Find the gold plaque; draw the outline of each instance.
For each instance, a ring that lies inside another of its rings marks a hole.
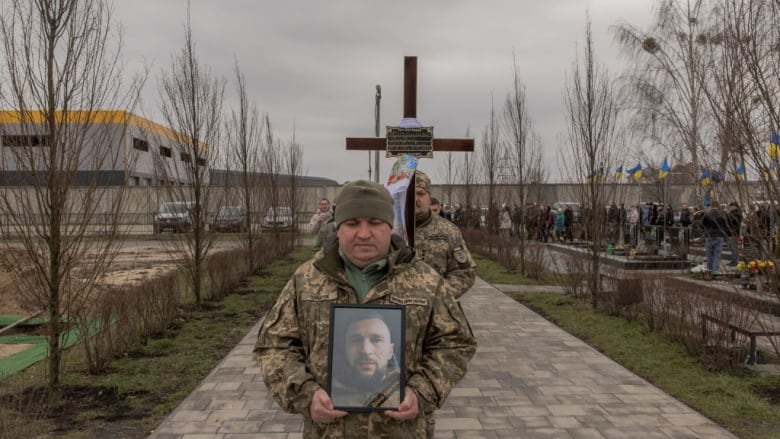
[[[386,133],[387,144],[386,148],[387,152],[386,157],[395,157],[401,154],[409,154],[418,157],[425,157],[429,158],[433,157],[433,127],[407,128],[387,126],[387,135]]]

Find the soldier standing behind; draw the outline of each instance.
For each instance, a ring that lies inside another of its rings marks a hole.
[[[419,170],[415,172],[415,225],[414,235],[415,251],[418,258],[432,267],[443,277],[449,293],[457,299],[468,291],[474,283],[476,275],[476,266],[472,259],[459,229],[449,222],[432,213],[431,209],[430,180],[426,174]],[[432,439],[435,431],[435,421],[433,413],[426,413],[427,427],[427,438]]]
[[[298,268],[263,321],[255,348],[264,382],[276,401],[286,411],[304,416],[303,439],[326,438],[425,437],[427,424],[426,416],[443,405],[448,394],[466,372],[468,363],[476,350],[476,342],[459,305],[448,292],[442,278],[429,266],[417,260],[401,239],[393,239],[392,226],[394,215],[392,197],[382,185],[366,181],[357,181],[344,185],[336,199],[338,207],[335,214],[338,239]],[[404,364],[406,383],[403,399],[397,409],[380,412],[348,412],[334,409],[334,404],[327,392],[331,304],[402,304],[406,313]]]
[[[433,215],[430,206],[430,179],[423,172],[418,170],[415,174],[415,252],[420,259],[435,269],[444,279],[450,293],[456,298],[461,297],[474,283],[476,275],[476,267],[460,231],[457,227],[437,215]]]

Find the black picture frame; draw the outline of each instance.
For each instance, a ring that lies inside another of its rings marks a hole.
[[[405,310],[403,306],[394,305],[334,304],[331,307],[328,364],[328,378],[327,389],[336,409],[353,412],[366,412],[396,410],[404,398],[405,378],[404,367],[405,337]],[[384,340],[388,333],[390,340]]]

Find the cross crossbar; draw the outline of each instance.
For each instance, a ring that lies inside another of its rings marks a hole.
[[[409,56],[404,58],[404,119],[416,119],[416,115],[417,97],[416,93],[417,85],[417,57]],[[387,149],[387,139],[383,137],[346,137],[346,149],[351,150],[378,151]],[[474,139],[467,139],[433,138],[433,151],[450,151],[469,152],[474,150]]]

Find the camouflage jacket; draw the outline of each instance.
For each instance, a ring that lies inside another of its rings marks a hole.
[[[376,392],[376,388],[369,391],[357,389],[353,386],[348,384],[351,378],[349,375],[350,371],[339,374],[334,372],[334,377],[330,391],[335,405],[339,403],[343,406],[362,407],[397,407],[401,404],[400,389],[398,386],[400,379],[400,372],[397,367],[390,369],[388,365],[389,369],[378,389],[386,389],[389,391]],[[380,394],[381,398],[377,398]]]
[[[476,266],[472,258],[460,231],[455,225],[439,216],[430,214],[426,218],[416,221],[414,235],[415,252],[417,257],[435,269],[444,279],[448,290],[455,298],[459,298],[471,288],[475,281]]]
[[[331,235],[335,236],[336,230],[335,221],[328,221],[321,227],[317,233],[313,247],[313,251],[316,253],[318,251],[324,246],[328,239]]]
[[[316,254],[314,258],[300,266],[288,282],[263,322],[255,348],[264,381],[270,392],[283,410],[304,415],[304,438],[389,438],[426,437],[426,415],[442,405],[451,390],[467,371],[467,364],[476,351],[476,342],[461,307],[449,294],[445,294],[442,278],[427,265],[411,257],[411,252],[394,244],[388,257],[388,275],[369,291],[365,300],[365,304],[399,304],[405,306],[405,349],[404,368],[407,386],[416,392],[420,404],[418,418],[400,422],[378,412],[368,413],[355,412],[330,424],[314,423],[310,418],[309,407],[315,390],[327,388],[330,314],[332,303],[357,303],[357,296],[344,275],[343,262],[338,254],[338,247],[335,242]]]

